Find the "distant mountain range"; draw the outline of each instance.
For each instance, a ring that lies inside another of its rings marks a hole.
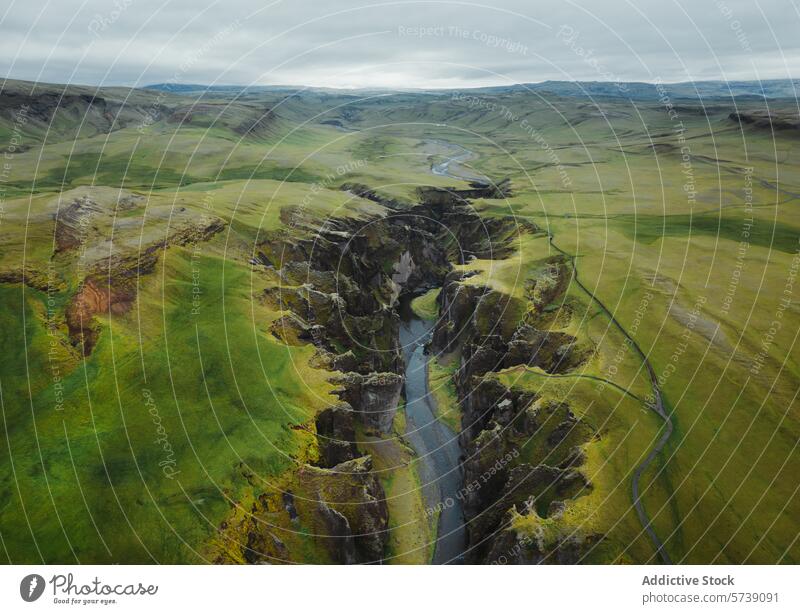
[[[350,93],[358,95],[395,92],[422,93],[434,95],[466,90],[477,93],[504,93],[522,91],[549,93],[564,96],[628,98],[638,100],[654,100],[666,95],[674,99],[723,98],[737,97],[770,98],[796,98],[800,89],[800,80],[788,79],[759,81],[700,81],[659,84],[640,82],[560,81],[550,81],[502,86],[471,88],[456,88],[447,90],[413,89],[392,90],[371,88],[361,89],[343,89],[280,85],[216,85],[163,83],[148,85],[143,88],[185,95],[196,95],[200,93],[216,93],[226,95],[245,93],[310,91],[335,94]]]

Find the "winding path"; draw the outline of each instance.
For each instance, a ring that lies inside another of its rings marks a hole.
[[[574,255],[567,253],[555,244],[553,234],[548,234],[549,243],[552,248],[568,258],[572,267],[574,281],[599,307],[635,350],[645,367],[652,386],[653,402],[644,401],[645,405],[663,420],[664,428],[658,440],[645,458],[634,470],[632,484],[632,492],[633,504],[640,522],[652,542],[660,561],[664,564],[673,564],[661,540],[652,525],[641,498],[640,486],[641,478],[665,446],[673,433],[674,427],[671,415],[665,409],[656,374],[647,356],[603,302],[580,281]],[[430,167],[433,174],[464,180],[471,180],[475,178],[456,174],[451,171],[450,164],[465,161],[474,156],[473,152],[459,145],[437,140],[431,142],[439,145],[458,149],[460,154],[449,158],[442,163]]]
[[[661,435],[646,457],[634,470],[632,485],[633,503],[640,521],[651,540],[662,563],[667,564],[673,564],[661,540],[654,529],[641,499],[640,488],[641,478],[667,443],[673,432],[673,423],[670,415],[665,409],[656,374],[648,358],[637,343],[628,333],[602,301],[579,280],[574,255],[569,254],[553,243],[554,236],[548,233],[548,239],[551,247],[569,259],[573,273],[573,278],[576,284],[594,301],[629,342],[641,359],[647,371],[651,384],[654,402],[650,403],[646,402],[646,406],[657,414],[664,422],[664,428]]]

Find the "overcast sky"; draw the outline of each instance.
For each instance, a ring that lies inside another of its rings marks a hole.
[[[355,0],[261,0],[85,0],[0,0],[0,74],[12,78],[53,82],[133,86],[162,82],[218,84],[282,84],[339,87],[460,87],[559,80],[681,81],[695,79],[759,79],[800,77],[800,0],[567,0],[487,0],[483,2],[437,1],[366,2]]]

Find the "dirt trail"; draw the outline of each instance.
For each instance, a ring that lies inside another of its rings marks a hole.
[[[573,278],[576,284],[596,303],[618,330],[622,333],[639,356],[647,371],[651,384],[654,402],[645,404],[664,421],[664,427],[661,435],[644,460],[635,468],[632,483],[632,491],[633,503],[641,523],[651,540],[662,563],[667,564],[673,564],[661,540],[654,529],[641,499],[640,488],[641,477],[648,469],[667,443],[673,432],[673,423],[670,415],[665,409],[656,374],[648,358],[637,343],[628,333],[602,301],[593,294],[578,278],[578,272],[575,262],[575,257],[556,246],[553,241],[554,237],[549,234],[549,244],[557,251],[567,257],[570,261],[573,272]]]

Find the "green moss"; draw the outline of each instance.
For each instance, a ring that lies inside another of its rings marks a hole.
[[[309,349],[282,346],[251,324],[248,269],[212,256],[193,257],[191,250],[170,250],[158,272],[142,280],[137,309],[127,315],[103,320],[100,342],[83,364],[71,353],[57,355],[61,380],[53,381],[50,341],[37,314],[45,297],[26,288],[26,303],[21,303],[21,288],[0,288],[6,300],[0,301],[5,330],[14,332],[4,342],[27,350],[32,397],[21,361],[4,361],[0,367],[8,442],[1,452],[3,466],[15,469],[0,476],[0,488],[9,498],[0,512],[0,527],[32,526],[30,531],[3,531],[4,548],[13,562],[49,562],[189,562],[199,560],[193,549],[210,537],[235,500],[250,488],[244,474],[269,479],[294,466],[290,456],[302,458],[309,436],[290,427],[309,421],[325,397],[326,375],[303,366],[311,354]],[[199,275],[202,291],[198,304],[193,290],[193,275]],[[26,327],[19,326],[24,312]]]
[[[431,357],[428,362],[429,387],[435,401],[436,417],[443,422],[455,433],[459,433],[461,429],[461,411],[453,379],[459,365],[456,355],[445,357]]]
[[[385,494],[389,515],[389,530],[386,561],[391,564],[425,564],[430,562],[433,556],[436,539],[437,518],[428,511],[418,470],[419,464],[412,449],[405,444],[402,438],[405,428],[405,415],[402,407],[396,412],[393,435],[381,438],[365,434],[362,426],[357,427],[357,439],[363,452],[372,455],[373,465]]]
[[[411,303],[412,309],[417,316],[424,320],[436,320],[438,316],[438,306],[436,302],[440,292],[441,288],[434,288],[421,295],[414,298]]]

